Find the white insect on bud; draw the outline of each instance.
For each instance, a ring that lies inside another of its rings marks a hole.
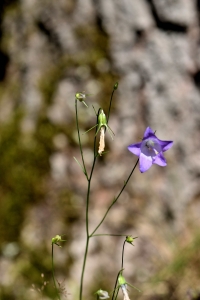
[[[127,287],[128,285],[134,288],[140,292],[141,291],[132,285],[126,282],[125,278],[123,277],[122,272],[124,270],[121,270],[118,278],[119,287],[120,287],[124,297],[123,300],[130,300],[128,293]]]
[[[91,131],[90,130],[97,126],[97,130],[95,136],[100,132],[100,137],[98,153],[101,157],[103,153],[105,148],[105,135],[106,129],[107,129],[112,139],[114,134],[113,132],[107,123],[107,119],[105,114],[103,110],[103,109],[100,108],[97,115],[97,124],[85,132]]]
[[[107,119],[105,114],[103,110],[104,109],[99,109],[98,120],[98,127],[96,135],[100,130],[100,136],[99,147],[98,152],[100,156],[101,156],[105,148],[105,131],[107,128],[110,134],[112,139],[113,139],[112,133],[113,134],[114,134],[110,128],[107,123]]]
[[[123,285],[121,285],[121,289],[124,297],[124,300],[130,300],[127,289],[127,285],[125,284]]]
[[[100,129],[100,134],[99,147],[98,152],[100,156],[101,156],[105,148],[105,126],[102,126]]]

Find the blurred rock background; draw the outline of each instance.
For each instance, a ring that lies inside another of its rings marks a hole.
[[[64,235],[66,241],[62,248],[55,248],[56,277],[62,290],[62,299],[78,299],[79,282],[85,242],[85,218],[86,180],[73,156],[80,160],[75,121],[74,104],[74,93],[84,91],[92,95],[87,99],[88,109],[80,103],[79,108],[80,127],[83,132],[95,124],[96,119],[92,106],[107,110],[112,89],[115,82],[120,82],[114,97],[110,125],[115,134],[114,142],[108,135],[106,142],[109,153],[98,160],[93,178],[90,208],[90,230],[96,226],[129,174],[137,159],[126,149],[129,144],[139,142],[146,127],[150,126],[161,140],[174,140],[174,147],[165,155],[169,166],[164,168],[154,165],[147,173],[141,174],[137,168],[123,194],[106,218],[98,233],[130,234],[139,238],[135,240],[135,246],[127,245],[125,249],[125,266],[124,275],[127,281],[141,289],[141,294],[130,288],[130,298],[143,300],[186,299],[200,299],[200,236],[199,232],[200,218],[200,33],[200,0],[82,0],[1,0],[0,9],[0,300],[26,300],[55,299],[55,293],[51,276],[51,238],[57,234]],[[91,240],[85,278],[84,294],[86,299],[95,299],[94,292],[101,288],[112,292],[117,272],[120,268],[123,238],[111,237],[98,237]],[[83,136],[84,151],[87,168],[91,168],[94,130]]]

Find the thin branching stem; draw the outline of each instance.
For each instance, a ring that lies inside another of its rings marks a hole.
[[[114,300],[116,300],[118,296],[119,291],[119,287],[118,286],[117,290]]]
[[[122,236],[126,237],[128,235],[122,234],[95,234],[89,237],[102,236],[119,236],[117,237]]]
[[[54,252],[53,251],[54,247],[53,249],[54,244],[52,242],[52,274],[55,290],[56,290],[58,299],[60,300],[60,296],[56,283],[54,271]]]
[[[117,296],[119,291],[119,287],[117,287],[118,283],[118,279],[119,275],[121,272],[121,270],[120,270],[117,275],[114,288],[112,298],[112,300],[116,299]],[[117,288],[117,292],[116,290]]]
[[[125,181],[123,186],[117,197],[115,198],[107,210],[105,214],[100,222],[94,230],[90,236],[94,236],[93,235],[101,225],[105,219],[108,213],[112,207],[116,202],[119,198],[126,186],[134,171],[139,161],[139,159],[138,159],[132,170],[129,175],[126,181]]]
[[[79,145],[81,155],[82,159],[83,167],[83,171],[88,181],[88,176],[87,171],[85,165],[83,154],[82,146],[81,141],[79,128],[78,115],[77,103],[77,99],[75,99],[75,105],[76,119],[76,123],[78,135]]]
[[[123,269],[124,252],[125,245],[126,241],[126,238],[124,242],[123,241],[122,254],[122,259],[121,270],[118,272],[116,280],[113,294],[112,299],[112,300],[116,300],[119,292],[119,287],[117,288],[117,292],[116,290],[118,279],[120,273]]]
[[[80,284],[80,288],[79,299],[81,300],[82,298],[83,286],[83,282],[85,269],[87,257],[89,244],[89,237],[87,237],[86,242],[84,257],[84,259],[82,268],[81,277]]]
[[[91,182],[95,165],[97,157],[99,156],[97,152],[96,154],[96,141],[97,131],[98,129],[96,125],[96,129],[94,141],[93,152],[94,159],[93,157],[93,162],[89,178],[85,167],[85,166],[82,149],[80,136],[79,129],[78,119],[77,106],[77,99],[75,102],[76,116],[77,132],[78,130],[79,145],[82,159],[84,171],[86,171],[84,173],[88,181],[87,195],[86,202],[86,243],[85,248],[84,257],[81,275],[80,284],[79,300],[82,300],[83,288],[83,283],[85,270],[87,257],[89,245],[89,240],[91,236],[89,233],[89,206],[90,194],[90,190]],[[111,96],[109,108],[109,114],[110,112],[111,104],[115,87],[114,89]],[[98,118],[101,111],[101,109],[99,109],[97,116],[97,123],[96,123],[98,126]]]
[[[124,255],[124,251],[126,242],[126,238],[123,244],[122,251],[122,260],[121,269],[123,269]]]
[[[94,151],[93,155],[94,154],[93,162],[89,178],[87,176],[88,182],[87,194],[86,203],[86,241],[84,256],[83,264],[82,269],[80,283],[80,287],[79,300],[82,300],[83,286],[83,282],[85,270],[86,263],[87,257],[88,252],[90,235],[89,234],[89,207],[90,191],[91,181],[95,165],[98,155],[96,153],[96,136],[95,134],[93,150]]]
[[[116,82],[113,88],[112,94],[111,94],[109,107],[107,117],[107,125],[108,123],[110,114],[111,106],[114,94],[114,93],[116,89],[117,88],[115,88],[117,83]]]

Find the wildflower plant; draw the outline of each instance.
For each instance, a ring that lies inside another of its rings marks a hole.
[[[125,234],[123,235],[115,233],[107,234],[102,233],[98,234],[96,232],[101,226],[112,207],[117,201],[123,192],[139,162],[140,170],[143,174],[145,172],[154,164],[162,166],[166,166],[167,164],[165,159],[163,153],[172,147],[173,141],[163,141],[157,138],[154,131],[149,127],[145,130],[144,137],[140,143],[132,144],[128,146],[128,150],[135,154],[138,158],[127,177],[127,178],[123,183],[120,192],[114,197],[100,221],[96,226],[96,227],[91,230],[89,225],[89,214],[91,182],[97,159],[106,154],[105,147],[106,149],[105,140],[106,131],[110,134],[112,139],[113,139],[114,134],[112,130],[108,125],[111,107],[114,94],[118,87],[118,83],[115,83],[110,99],[109,106],[106,113],[101,107],[96,114],[96,124],[90,129],[97,128],[94,134],[93,151],[93,161],[89,172],[86,167],[79,126],[78,111],[78,104],[84,104],[88,110],[89,108],[85,101],[87,96],[85,93],[76,93],[75,98],[75,106],[76,124],[78,137],[78,141],[81,157],[81,162],[79,162],[77,158],[74,158],[81,168],[86,179],[87,185],[86,197],[85,216],[86,221],[85,226],[86,234],[85,247],[82,267],[81,271],[79,295],[79,300],[83,300],[83,294],[85,270],[91,238],[102,236],[124,236],[124,240],[122,248],[122,255],[121,266],[117,275],[116,278],[114,287],[109,289],[113,292],[109,293],[100,288],[95,294],[96,294],[97,299],[108,299],[109,297],[113,300],[117,300],[119,289],[121,289],[125,300],[130,300],[128,294],[127,285],[128,285],[140,291],[140,290],[129,284],[126,281],[122,274],[124,267],[124,259],[125,245],[130,244],[132,247],[134,240],[138,237],[133,237],[130,235]],[[54,283],[57,293],[57,298],[60,300],[60,296],[57,288],[54,274],[53,253],[53,246],[56,245],[60,247],[60,243],[64,241],[58,234],[52,240],[52,271]],[[97,150],[98,138],[99,140],[99,147]]]

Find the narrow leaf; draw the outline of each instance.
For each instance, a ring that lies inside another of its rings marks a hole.
[[[85,175],[86,175],[86,173],[83,167],[75,157],[73,157],[82,170]]]

